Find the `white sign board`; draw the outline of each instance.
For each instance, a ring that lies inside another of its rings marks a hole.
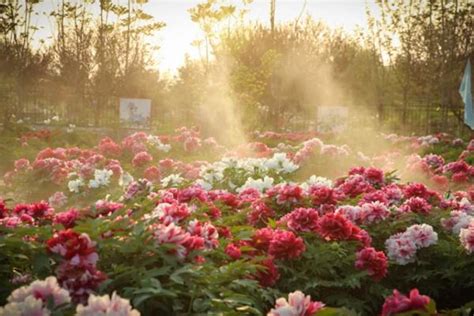
[[[149,123],[151,114],[151,99],[138,99],[120,98],[120,122],[133,125],[146,125]]]
[[[334,132],[336,133],[344,131],[347,127],[347,123],[349,119],[349,112],[348,107],[344,106],[319,106],[317,113],[317,130],[321,132]]]

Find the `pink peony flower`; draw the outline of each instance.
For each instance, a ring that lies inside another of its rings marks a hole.
[[[460,231],[459,238],[462,245],[470,255],[472,253],[474,252],[474,221],[472,220],[467,228],[462,228]]]
[[[62,192],[55,192],[48,200],[49,203],[52,207],[59,208],[67,204],[68,197]]]
[[[219,236],[217,229],[209,222],[202,223],[195,219],[189,222],[188,227],[188,232],[193,236],[197,236],[203,238],[204,242],[205,248],[210,249],[216,248],[219,244],[218,240]]]
[[[75,221],[79,218],[80,214],[78,213],[80,212],[73,208],[67,211],[55,214],[53,221],[54,224],[59,224],[63,225],[65,229],[71,228],[75,225]]]
[[[323,303],[315,301],[311,301],[311,297],[309,295],[305,296],[301,291],[296,291],[289,294],[288,297],[288,301],[284,298],[280,298],[276,300],[275,308],[271,309],[267,316],[311,316],[313,315],[324,307]]]
[[[144,151],[137,153],[134,157],[132,161],[132,165],[137,168],[140,168],[145,166],[153,160],[153,158],[148,152]]]
[[[30,167],[30,163],[28,159],[24,158],[17,160],[14,163],[16,173],[17,172],[21,171],[25,171]]]
[[[159,169],[155,166],[150,166],[152,167],[148,167],[144,172],[144,177],[150,181],[155,182],[159,181],[161,177],[161,174]]]
[[[423,248],[428,247],[437,243],[438,237],[437,233],[434,231],[432,226],[425,224],[419,225],[413,225],[406,229],[405,234],[412,240],[413,240],[417,248]]]
[[[405,265],[415,261],[417,248],[415,242],[406,235],[402,233],[391,236],[388,240],[386,240],[385,244],[387,251],[388,257],[392,260],[394,260],[397,264],[401,265]]]
[[[71,302],[71,299],[68,292],[60,287],[57,280],[54,276],[50,276],[43,280],[37,280],[33,282],[29,285],[21,287],[13,291],[8,298],[8,302],[13,303],[21,303],[25,301],[28,297],[33,297],[42,301],[45,306],[47,302],[51,297],[54,306],[58,306],[67,303]]]
[[[110,138],[109,137],[105,137],[100,141],[99,145],[99,149],[100,153],[106,156],[117,157],[121,155],[122,151],[121,147],[117,144]]]
[[[176,248],[172,251],[176,254],[179,259],[184,259],[187,254],[187,246],[189,246],[189,240],[191,237],[191,235],[180,227],[175,225],[176,224],[172,223],[168,225],[160,224],[152,226],[153,230],[153,234],[155,239],[155,242],[159,245],[166,243],[169,244],[174,244]]]
[[[384,220],[390,216],[390,212],[386,205],[380,202],[376,201],[377,202],[366,203],[361,205],[361,219],[363,223],[370,224],[379,222]]]

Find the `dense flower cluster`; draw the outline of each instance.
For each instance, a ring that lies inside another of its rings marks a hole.
[[[150,304],[138,304],[137,309],[171,302],[194,312],[174,290],[183,291],[205,272],[212,271],[223,275],[222,284],[228,286],[228,280],[236,281],[218,296],[206,287],[202,292],[216,299],[209,305],[205,298],[196,299],[196,309],[211,309],[235,289],[244,292],[249,288],[266,298],[290,287],[296,289],[303,282],[322,283],[329,291],[315,290],[324,302],[336,301],[338,295],[357,284],[387,290],[393,290],[393,271],[411,272],[419,250],[443,242],[433,249],[442,260],[452,260],[444,245],[465,249],[464,253],[458,252],[459,260],[468,260],[474,249],[474,189],[467,187],[474,173],[466,158],[473,150],[454,162],[434,154],[405,157],[399,151],[378,156],[368,156],[344,146],[326,144],[314,135],[295,136],[294,141],[303,143],[272,145],[258,141],[250,142],[207,161],[180,161],[173,155],[193,152],[197,156],[224,149],[213,139],[202,139],[197,129],[180,129],[175,136],[157,136],[139,132],[118,141],[105,137],[93,149],[65,148],[48,148],[38,153],[35,159],[18,159],[6,183],[14,185],[17,180],[39,177],[48,189],[49,202],[10,205],[0,199],[0,216],[1,236],[12,237],[13,243],[34,243],[31,253],[47,239],[48,261],[57,263],[55,271],[58,284],[67,292],[79,315],[112,314],[137,315],[128,302],[111,291],[123,289],[103,287],[110,294],[100,297],[93,295],[106,276],[97,267],[99,249],[101,253],[101,268],[128,286],[125,296],[133,302],[140,301],[141,286],[148,286],[148,282],[162,283],[169,295],[150,298]],[[268,315],[312,315],[324,305],[298,291],[280,299]],[[407,297],[395,291],[385,302],[382,315],[425,308],[430,300],[414,291]],[[315,163],[323,165],[328,160],[359,162],[364,166],[352,168],[345,177],[334,176],[334,181],[313,175]],[[159,277],[144,280],[128,279],[112,258],[124,258],[128,256],[143,258],[137,278],[147,275],[150,266]],[[48,314],[44,299],[26,297],[22,302],[9,302],[4,311],[29,309]],[[28,264],[12,268],[7,278],[16,287],[38,276]],[[397,140],[391,135],[390,140],[403,142],[414,152],[442,140],[442,136]],[[383,171],[399,166],[396,159],[413,162],[401,170],[403,182]],[[424,261],[416,269],[436,265],[427,259],[434,251],[425,250],[417,256]],[[426,183],[407,182],[407,174],[431,175]],[[99,230],[94,243],[87,234],[77,233],[85,227]],[[304,270],[304,279],[298,269],[318,261],[318,267]],[[270,134],[261,139],[281,140],[283,136]],[[178,274],[183,271],[188,278],[183,282]],[[402,280],[399,288],[407,288],[406,279]],[[381,294],[370,299],[381,303]],[[15,228],[24,235],[15,237]],[[388,266],[388,259],[399,266]],[[446,191],[449,187],[465,191]],[[376,250],[385,243],[385,251]]]
[[[16,205],[12,208],[8,208],[3,200],[0,199],[0,226],[3,226],[11,228],[21,225],[39,225],[45,223],[51,222],[53,218],[54,210],[47,202],[41,201],[36,203],[26,204],[21,203]]]

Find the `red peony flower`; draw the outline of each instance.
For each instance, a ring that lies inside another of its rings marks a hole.
[[[403,212],[412,212],[422,214],[429,214],[432,208],[432,206],[424,199],[420,197],[411,197],[411,198],[407,200],[401,205],[400,210]]]
[[[256,231],[252,239],[252,243],[255,248],[260,250],[267,251],[268,249],[274,233],[273,229],[269,228],[263,228]]]
[[[375,168],[370,167],[370,168],[365,169],[363,176],[372,184],[381,185],[384,183],[384,174],[382,170]]]
[[[356,254],[356,258],[355,267],[360,270],[367,270],[368,274],[375,280],[377,281],[383,278],[387,274],[388,262],[386,255],[383,251],[376,251],[373,247],[369,247],[361,250]]]
[[[260,263],[263,267],[263,269],[257,273],[256,277],[259,282],[262,286],[267,287],[273,286],[280,277],[280,275],[273,261],[273,258],[270,257],[265,259]]]
[[[299,257],[305,250],[305,245],[303,240],[301,237],[297,237],[293,232],[280,230],[275,230],[273,236],[270,242],[268,252],[277,259],[291,259]]]
[[[312,185],[308,190],[309,197],[310,197],[314,206],[320,206],[326,204],[334,205],[337,204],[338,200],[340,197],[333,189],[323,185]]]
[[[232,243],[231,243],[227,245],[225,249],[225,253],[230,257],[235,260],[239,259],[241,257],[242,253],[239,247]]]
[[[54,224],[59,224],[63,225],[65,229],[71,228],[75,225],[75,221],[79,218],[80,214],[79,213],[76,209],[71,209],[69,210],[64,212],[58,213],[54,216],[54,221],[53,219]]]
[[[318,225],[319,213],[315,209],[311,208],[296,208],[296,209],[282,217],[279,222],[284,223],[288,226],[287,227],[294,231],[299,232],[316,232]]]
[[[425,310],[430,301],[430,299],[428,296],[420,295],[418,289],[412,289],[409,294],[409,298],[396,290],[393,291],[393,295],[386,298],[382,309],[381,316],[389,316],[404,312],[419,310],[427,311]]]
[[[332,213],[328,213],[321,217],[318,221],[318,232],[324,239],[329,240],[347,240],[351,238],[353,234],[353,229],[354,225],[347,219],[343,216],[339,214]]]
[[[54,236],[47,241],[47,247],[50,252],[61,255],[65,260],[69,260],[75,264],[89,264],[93,265],[97,262],[98,258],[95,248],[95,243],[92,242],[87,234],[80,234],[70,229],[67,229],[54,234]]]
[[[266,205],[264,201],[260,200],[255,200],[251,205],[251,209],[247,216],[247,220],[250,224],[255,226],[258,224],[266,224],[268,220],[269,219],[274,217],[275,215],[274,211]]]

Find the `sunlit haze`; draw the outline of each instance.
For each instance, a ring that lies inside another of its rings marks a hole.
[[[165,72],[175,73],[176,69],[183,64],[186,54],[193,58],[199,57],[199,50],[190,44],[195,40],[201,38],[202,34],[198,26],[191,21],[188,10],[203,1],[195,0],[152,0],[144,5],[144,10],[154,16],[156,20],[165,22],[166,26],[155,34],[150,40],[153,45],[159,46],[155,53],[159,69]],[[373,0],[307,0],[305,5],[305,0],[286,0],[277,2],[276,11],[276,23],[284,23],[292,20],[300,16],[305,17],[309,15],[318,20],[322,20],[332,27],[341,27],[347,31],[353,31],[357,26],[366,27],[366,5],[372,10],[376,9]],[[51,18],[42,13],[47,12],[58,5],[58,0],[49,0],[40,4],[37,9],[40,13],[36,18],[36,25],[42,27],[36,35],[36,39],[46,39],[50,34],[52,26]],[[255,0],[248,6],[249,12],[246,19],[252,22],[269,23],[269,0]],[[232,0],[227,2],[237,6],[241,6],[241,1]],[[126,4],[126,1],[121,0],[122,4]]]

